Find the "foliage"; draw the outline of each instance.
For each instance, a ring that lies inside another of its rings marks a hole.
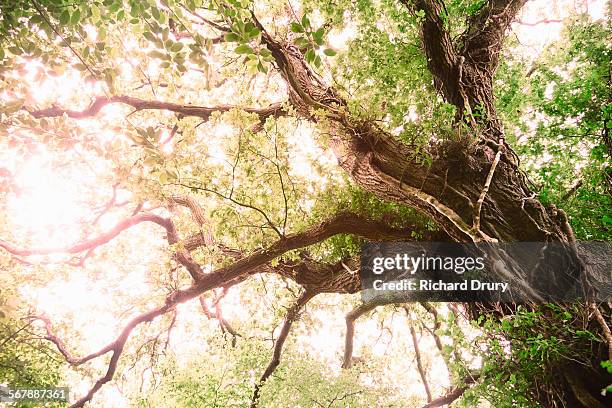
[[[14,389],[25,388],[32,388],[37,389],[63,386],[62,363],[61,358],[56,351],[52,349],[50,344],[42,341],[33,334],[32,323],[24,318],[19,318],[19,296],[7,286],[3,285],[0,291],[0,383]],[[17,407],[24,408],[39,406],[39,403],[31,402],[20,402],[12,405]],[[47,407],[64,407],[65,403],[53,402],[55,403],[47,403]]]
[[[145,208],[172,218],[180,237],[214,235],[214,243],[191,253],[206,273],[319,223],[337,212],[349,211],[396,228],[412,227],[408,239],[419,239],[437,228],[432,220],[410,207],[388,202],[357,186],[340,170],[328,136],[331,126],[323,120],[311,124],[296,116],[261,27],[304,57],[315,77],[332,84],[348,101],[348,113],[374,124],[413,148],[415,162],[427,167],[433,159],[423,152],[429,145],[458,134],[454,108],[440,97],[420,42],[424,12],[413,12],[401,2],[358,0],[285,2],[176,0],[19,0],[0,2],[0,238],[33,246],[66,244],[107,233],[113,225]],[[543,203],[565,209],[578,239],[609,240],[612,236],[610,180],[610,26],[583,16],[573,16],[560,41],[533,61],[517,51],[519,44],[508,40],[495,80],[496,103],[508,135]],[[50,302],[69,311],[59,315],[58,332],[68,335],[69,349],[82,353],[113,336],[117,325],[137,313],[165,303],[167,295],[188,287],[191,278],[175,261],[185,242],[160,245],[170,234],[141,225],[81,258],[69,256],[35,258],[34,265],[0,259],[0,382],[21,386],[51,386],[64,382],[66,367],[48,343],[30,339],[43,333],[41,326],[22,331],[25,313],[42,304],[39,296],[26,299],[11,289],[21,286],[39,294],[66,283],[74,302],[65,302],[65,289]],[[204,320],[200,309],[183,310],[145,324],[134,332],[119,366],[113,385],[125,385],[129,392],[124,402],[136,407],[249,406],[254,387],[270,359],[270,342],[300,290],[290,279],[262,274],[243,282],[238,279],[228,293],[207,293],[204,300],[230,309],[228,320],[242,332],[236,346],[219,334],[219,315]],[[428,349],[423,359],[434,369],[449,362],[453,385],[460,385],[477,365],[481,376],[460,401],[467,408],[485,399],[496,408],[534,405],[533,385],[551,386],[560,361],[590,362],[592,346],[603,343],[577,306],[548,306],[532,309],[521,306],[509,318],[485,317],[468,327],[452,310],[439,317],[443,363]],[[402,353],[413,350],[403,327],[413,321],[393,323],[398,311],[390,307],[367,319],[370,331],[358,331],[363,362],[348,370],[339,370],[340,346],[332,357],[321,358],[296,338],[309,339],[321,326],[342,343],[346,313],[355,302],[321,294],[288,339],[280,366],[262,388],[261,406],[416,406],[425,402],[421,388],[405,390],[418,374],[402,354],[400,368],[413,373],[388,379],[394,357],[372,349],[388,333]],[[261,268],[292,265],[303,259],[330,264],[357,257],[365,239],[340,233],[305,249],[290,251]],[[484,0],[447,0],[439,18],[460,45],[470,20],[485,6]],[[171,197],[189,194],[203,207],[208,224],[200,224]],[[196,352],[173,349],[173,329],[179,340],[199,341]],[[95,380],[106,366],[91,364],[77,374]],[[159,104],[150,109],[112,99],[124,96]],[[419,316],[423,339],[431,339],[429,315]],[[185,110],[220,106],[215,112],[186,115]],[[84,327],[67,327],[76,317],[87,315]],[[72,208],[56,197],[71,191]],[[45,197],[30,194],[42,185],[49,187]],[[109,394],[92,402],[112,404]],[[254,107],[278,106],[271,114]],[[601,362],[601,369],[612,370],[610,360]],[[6,307],[10,299],[20,299],[18,306]],[[70,212],[75,229],[64,222]],[[41,110],[61,113],[35,116]],[[93,299],[100,302],[85,314]],[[436,394],[445,391],[435,383]]]
[[[519,57],[507,55],[498,74],[498,107],[514,131],[515,143],[530,176],[537,186],[541,200],[547,204],[554,204],[566,211],[576,236],[581,239],[610,240],[612,225],[609,215],[612,211],[612,204],[610,192],[610,162],[611,158],[610,141],[608,134],[611,122],[610,109],[609,68],[612,58],[612,50],[605,40],[610,37],[610,29],[606,22],[592,22],[582,15],[564,29],[564,40],[552,45],[535,61],[529,66]]]

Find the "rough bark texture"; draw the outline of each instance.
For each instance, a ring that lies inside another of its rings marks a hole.
[[[436,85],[443,97],[457,108],[456,124],[466,124],[470,134],[439,134],[437,140],[424,148],[433,160],[427,165],[417,159],[414,147],[402,143],[370,121],[351,117],[346,108],[347,102],[333,89],[326,86],[309,68],[301,54],[294,47],[280,43],[265,32],[263,37],[290,89],[290,100],[299,114],[328,127],[332,136],[332,144],[340,164],[358,185],[382,198],[414,207],[431,217],[453,239],[460,242],[496,241],[555,241],[573,244],[575,240],[565,213],[554,207],[546,207],[540,203],[524,173],[520,170],[518,157],[504,139],[503,127],[496,113],[492,85],[506,31],[526,0],[493,0],[487,3],[469,20],[469,27],[457,42],[453,40],[439,17],[445,5],[439,0],[401,1],[414,12],[425,13],[421,32],[423,49]],[[560,380],[559,395],[580,404],[585,398],[576,398],[576,390],[566,381]],[[551,406],[556,403],[547,396],[540,401]],[[592,368],[602,356],[595,352]]]

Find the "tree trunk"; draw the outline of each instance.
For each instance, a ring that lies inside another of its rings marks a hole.
[[[539,202],[519,164],[518,157],[504,139],[504,130],[496,112],[492,88],[493,78],[505,34],[516,14],[527,0],[491,0],[470,21],[470,26],[458,45],[454,43],[440,18],[443,5],[437,0],[403,1],[411,10],[425,13],[422,29],[423,46],[436,87],[447,101],[457,107],[456,124],[458,130],[452,134],[439,134],[435,142],[421,148],[430,160],[422,160],[416,147],[404,144],[377,126],[376,122],[350,117],[345,100],[333,89],[325,86],[309,68],[299,51],[277,42],[264,31],[263,40],[271,52],[288,85],[291,102],[299,114],[326,127],[332,136],[332,146],[341,166],[359,186],[381,198],[416,208],[429,216],[453,239],[459,242],[499,241],[512,242],[520,241],[561,242],[573,244],[575,240],[565,213],[553,206],[546,207]],[[552,386],[534,390],[534,394],[546,406],[572,401],[585,406],[584,390],[567,381],[567,376],[561,374]],[[607,356],[594,347],[589,372],[593,389],[606,381],[606,375],[599,365],[599,361]],[[487,305],[471,306],[474,313],[489,312]],[[588,392],[596,400],[603,398],[590,388]],[[504,307],[505,312],[512,313],[515,307]],[[567,375],[579,375],[576,370]],[[563,364],[562,373],[568,369]]]

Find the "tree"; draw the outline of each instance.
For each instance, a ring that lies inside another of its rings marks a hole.
[[[522,117],[498,101],[516,101],[517,111],[530,104],[513,85],[527,72],[504,48],[507,34],[526,0],[454,1],[427,0],[370,2],[306,3],[300,15],[289,6],[241,1],[163,2],[105,0],[92,3],[32,0],[2,5],[4,116],[2,125],[10,145],[26,156],[33,145],[43,144],[71,161],[81,149],[112,163],[113,197],[84,229],[86,237],[71,245],[35,248],[2,240],[0,246],[16,259],[59,253],[75,256],[69,261],[81,267],[100,247],[111,244],[133,227],[149,222],[164,231],[170,256],[167,269],[183,268],[191,279],[176,278],[159,305],[131,319],[110,344],[83,357],[74,357],[43,316],[45,336],[73,367],[110,353],[107,371],[74,406],[85,406],[102,386],[113,379],[128,340],[136,327],[174,311],[178,304],[213,294],[215,309],[226,290],[264,272],[296,283],[302,290],[286,314],[270,362],[255,387],[251,406],[257,405],[261,389],[280,363],[284,343],[305,305],[321,293],[355,293],[360,290],[357,251],[362,240],[450,240],[459,242],[542,241],[577,242],[571,224],[580,225],[582,236],[610,237],[609,160],[609,48],[603,46],[608,28],[587,20],[575,24],[571,44],[587,41],[589,29],[597,33],[584,55],[574,52],[591,76],[597,98],[564,99],[572,84],[557,85],[555,101],[545,102],[540,94],[552,71],[538,71],[531,104],[561,123],[568,118],[583,117],[575,133],[588,142],[596,161],[585,171],[586,195],[598,199],[593,212],[570,220],[562,206],[579,215],[581,206],[562,202],[582,187],[555,186],[548,176],[538,188],[520,164],[516,136],[507,129],[520,129]],[[545,326],[536,319],[552,320],[544,335],[557,337],[567,327],[573,348],[545,361],[543,381],[528,384],[529,399],[549,407],[561,403],[590,407],[604,406],[599,391],[611,381],[599,362],[611,359],[612,336],[608,327],[610,305],[534,307],[526,311],[512,304],[500,311],[487,304],[468,305],[470,315],[492,333],[528,347]],[[71,109],[58,103],[37,107],[33,90],[13,73],[27,69],[31,60],[40,61],[39,79],[76,69],[101,92],[83,109]],[[295,176],[295,146],[304,132],[315,132],[320,146],[331,148],[342,171],[328,188]],[[331,28],[343,28],[345,9],[366,37],[343,55],[325,44]],[[456,388],[426,406],[437,406],[457,399],[475,382],[489,387],[495,375],[483,368],[482,373],[462,372]],[[111,229],[103,231],[95,224],[105,213],[122,210],[116,195],[118,187],[132,191],[137,205]],[[182,81],[194,72],[209,96],[227,82],[238,91],[230,99],[213,106],[196,99],[200,89]],[[106,141],[85,134],[78,121],[99,120],[101,130],[127,136]],[[352,327],[356,318],[379,305],[359,305],[347,318],[347,350],[351,349]],[[116,123],[100,118],[108,107],[120,105],[134,109]],[[491,387],[502,387],[516,368],[513,358],[503,373]],[[203,302],[205,311],[218,319],[223,329],[237,338],[232,326]],[[528,367],[539,353],[517,363],[531,374],[542,367]],[[15,185],[8,170],[4,195],[14,194]],[[215,136],[227,143],[224,154],[215,154]],[[214,137],[198,137],[199,126],[208,126]],[[502,325],[505,318],[515,319],[517,330],[508,330]],[[420,119],[406,120],[410,106],[415,106]],[[567,178],[573,171],[570,164],[555,171]],[[592,337],[581,339],[576,331],[581,325]],[[343,79],[332,87],[330,70]],[[286,93],[284,101],[273,98],[279,89]],[[218,127],[225,124],[228,135],[219,137]],[[259,84],[251,87],[240,82],[244,77]],[[156,65],[157,79],[150,74],[150,65]],[[543,132],[550,143],[557,135]],[[352,366],[350,351],[343,365]],[[315,201],[307,212],[305,200]],[[563,320],[564,312],[576,318]],[[171,154],[163,150],[174,143]],[[501,354],[491,352],[493,362]],[[577,248],[574,257],[584,257]]]

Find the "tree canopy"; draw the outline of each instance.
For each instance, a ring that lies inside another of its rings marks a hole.
[[[607,6],[602,1],[450,0],[317,0],[269,1],[237,0],[7,0],[0,5],[0,386],[27,387],[71,386],[71,406],[198,407],[437,407],[442,405],[512,407],[605,407],[612,391],[611,302],[529,304],[381,303],[362,301],[359,269],[362,244],[374,241],[495,242],[561,242],[573,246],[575,259],[585,259],[576,242],[612,240],[611,107],[610,102],[611,30]],[[587,264],[584,277],[609,283],[611,276],[589,276]]]

